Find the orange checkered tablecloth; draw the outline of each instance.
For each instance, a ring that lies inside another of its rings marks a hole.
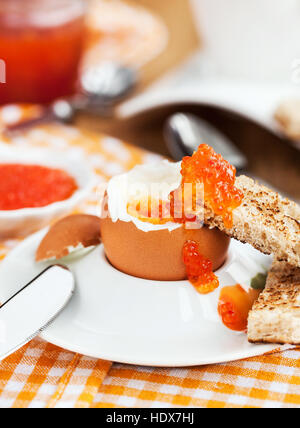
[[[141,407],[198,407],[219,408],[274,407],[279,408],[300,407],[300,374],[299,366],[300,350],[295,350],[233,363],[193,368],[171,369],[159,369],[121,365],[77,355],[37,339],[0,364],[0,407],[58,408]]]
[[[164,369],[130,366],[94,359],[67,351],[45,342],[37,338],[0,364],[0,408],[46,408],[148,407],[181,407],[242,408],[251,407],[300,408],[300,350],[296,349],[231,363],[194,368]],[[41,146],[69,152],[79,156],[86,156],[101,180],[106,180],[112,175],[126,170],[138,163],[151,161],[156,157],[111,138],[96,135],[70,127],[52,125],[38,128],[4,143],[19,145],[23,147]],[[0,129],[2,123],[21,119],[28,111],[15,106],[0,110]],[[4,258],[7,254],[20,240],[0,242],[0,259]],[[82,209],[93,213],[97,203],[96,198],[91,198]]]

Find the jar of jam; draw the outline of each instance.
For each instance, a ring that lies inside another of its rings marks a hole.
[[[0,59],[5,65],[6,83],[0,83],[0,104],[17,102],[40,103],[48,103],[57,98],[71,95],[75,90],[80,61],[84,45],[86,0],[0,0]]]

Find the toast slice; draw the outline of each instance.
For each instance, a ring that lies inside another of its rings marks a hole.
[[[282,262],[274,262],[268,277],[266,287],[253,307],[248,319],[248,340],[252,343],[274,343],[283,344],[300,345],[300,268],[292,267],[286,263]]]
[[[235,210],[233,214],[233,229],[227,229],[224,225],[222,218],[214,215],[213,211],[207,205],[205,208],[205,224],[212,228],[216,227],[231,237],[248,244],[265,254],[273,254],[278,261],[285,261],[294,266],[300,267],[300,206],[293,202],[281,197],[279,194],[245,176],[241,176],[236,178],[236,185],[244,194],[244,199],[242,205]]]

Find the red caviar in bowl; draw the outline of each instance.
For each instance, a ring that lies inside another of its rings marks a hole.
[[[183,248],[183,260],[186,267],[188,278],[193,285],[200,294],[207,294],[212,292],[219,287],[219,281],[217,277],[213,272],[213,267],[212,262],[201,255],[199,251],[198,244],[193,241],[187,241]]]
[[[59,169],[54,169],[42,166],[22,164],[0,164],[0,210],[15,210],[29,208],[43,207],[55,202],[63,201],[71,197],[78,188],[75,179],[66,172]]]

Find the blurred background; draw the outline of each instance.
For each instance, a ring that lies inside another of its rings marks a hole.
[[[300,199],[300,65],[300,3],[296,0],[137,0],[0,0],[0,37],[1,81],[5,79],[6,83],[0,83],[0,104],[4,106],[12,103],[41,104],[43,120],[59,120],[71,122],[77,126],[116,137],[153,152],[175,158],[180,157],[166,140],[166,121],[175,113],[191,113],[211,124],[230,140],[246,159],[242,168],[296,199]],[[198,138],[210,140],[210,131],[200,129]],[[40,112],[33,115],[41,120]]]

